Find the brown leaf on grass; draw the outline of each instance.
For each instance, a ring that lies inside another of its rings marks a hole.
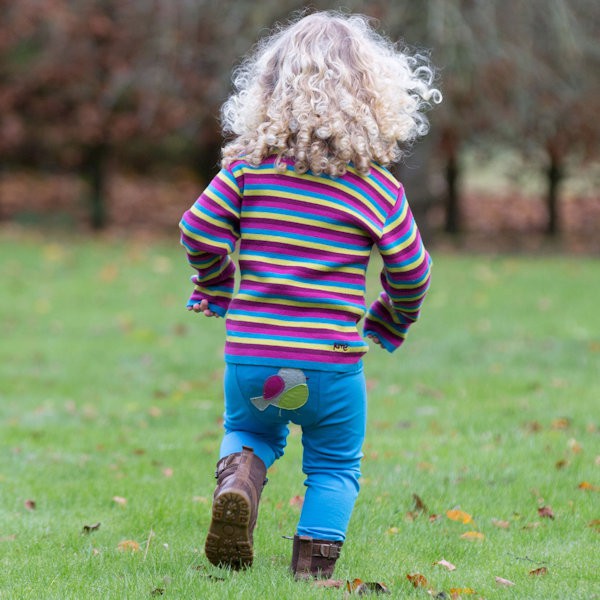
[[[543,428],[541,424],[537,421],[533,421],[528,423],[527,423],[525,427],[531,433],[536,433],[541,432]]]
[[[551,428],[555,430],[565,430],[569,428],[571,424],[571,420],[569,418],[565,417],[561,417],[561,418],[554,419],[551,424]]]
[[[92,525],[84,525],[82,529],[82,534],[89,534],[92,532],[97,531],[100,527],[101,524],[102,523],[98,522]]]
[[[159,596],[164,594],[165,593],[165,589],[163,588],[156,588],[151,591],[151,596]]]
[[[553,511],[551,507],[549,506],[543,506],[539,508],[538,509],[538,513],[540,517],[544,518],[555,519],[555,516]]]
[[[167,478],[171,478],[172,477],[174,472],[172,468],[168,467],[162,470],[162,474]]]
[[[441,560],[434,562],[433,565],[438,565],[443,567],[447,569],[448,571],[452,571],[456,570],[456,566],[449,562],[444,559],[441,559]]]
[[[420,516],[425,513],[429,512],[427,507],[419,495],[414,492],[412,496],[414,506],[412,511],[407,512],[405,516],[406,520],[411,522],[416,520]]]
[[[28,499],[24,501],[24,506],[27,510],[32,511],[36,509],[36,503],[34,500]]]
[[[565,468],[569,466],[569,461],[565,459],[560,459],[562,460],[558,460],[555,464],[555,468],[559,470]]]
[[[492,523],[495,527],[503,529],[509,529],[510,527],[510,522],[506,520],[492,519]]]
[[[470,531],[460,535],[461,539],[464,539],[472,541],[480,541],[484,540],[485,537],[483,533],[476,531]]]
[[[113,496],[112,501],[121,506],[125,507],[127,503],[127,499],[123,497],[117,496]]]
[[[571,451],[575,454],[580,454],[583,450],[583,448],[576,439],[572,438],[568,441],[568,446]]]
[[[522,527],[523,530],[530,530],[535,529],[541,526],[541,523],[539,522],[532,522]]]
[[[600,519],[593,519],[588,525],[588,527],[594,528],[596,531],[600,533]]]
[[[529,571],[529,575],[532,576],[542,576],[547,574],[549,570],[545,567],[541,567],[536,569]]]
[[[477,593],[474,589],[470,588],[451,588],[450,591],[451,596],[452,600],[458,600],[464,595],[472,595]]]
[[[423,501],[420,496],[415,493],[413,493],[414,510],[421,513],[425,512],[429,512],[427,507]]]
[[[473,519],[471,515],[461,510],[454,509],[446,511],[446,516],[451,520],[460,522],[464,524],[472,523]]]
[[[323,580],[316,580],[313,585],[316,587],[329,588],[340,588],[344,585],[344,581],[340,580],[330,579]]]
[[[140,550],[140,546],[139,543],[133,540],[122,540],[117,547],[119,551],[128,551],[135,552]]]
[[[11,535],[0,537],[0,542],[4,542],[15,541],[16,539],[16,534],[11,534]]]
[[[373,593],[378,594],[389,594],[390,592],[386,585],[380,582],[365,582],[358,578],[355,578],[352,582],[348,581],[346,583],[346,591],[348,594],[365,595]]]
[[[582,481],[578,486],[578,490],[579,489],[587,491],[600,491],[600,487],[592,484],[586,481]]]
[[[297,495],[290,498],[289,503],[290,506],[300,508],[300,510],[303,506],[304,500],[303,496]]]
[[[501,577],[495,577],[495,580],[498,585],[503,586],[510,587],[515,585],[515,583],[509,580],[505,579]]]
[[[419,573],[405,575],[410,582],[411,582],[414,587],[417,588],[421,587],[425,588],[429,586],[427,579],[423,575]]]

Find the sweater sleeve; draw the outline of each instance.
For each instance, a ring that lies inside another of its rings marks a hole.
[[[242,177],[236,178],[230,169],[222,169],[208,186],[190,209],[185,212],[180,222],[181,243],[186,251],[188,262],[198,272],[190,278],[195,286],[187,305],[189,307],[205,298],[208,302],[210,310],[223,317],[226,313],[234,291],[235,275],[235,264],[229,255],[234,251],[239,234],[239,227],[242,193],[240,185]]]
[[[380,239],[376,242],[383,261],[383,267],[380,278],[383,287],[383,291],[368,310],[364,324],[364,335],[372,334],[378,337],[385,349],[392,352],[404,342],[409,326],[418,319],[421,306],[430,282],[431,259],[422,242],[420,235],[404,193],[401,187],[396,203],[388,214]]]

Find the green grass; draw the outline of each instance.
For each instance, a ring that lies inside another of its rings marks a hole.
[[[0,599],[242,598],[343,598],[343,592],[294,582],[287,572],[292,544],[281,536],[293,534],[299,508],[289,504],[292,497],[303,493],[298,429],[292,429],[286,456],[273,469],[263,498],[256,536],[256,564],[249,572],[233,573],[213,568],[203,556],[204,535],[209,519],[214,467],[220,439],[222,322],[185,312],[189,272],[177,243],[56,240],[4,234],[0,239]],[[430,598],[425,589],[414,589],[405,575],[420,572],[437,592],[469,587],[478,593],[462,598],[577,599],[600,598],[600,532],[589,524],[600,517],[600,492],[577,488],[583,482],[600,487],[600,310],[600,263],[591,259],[445,256],[435,252],[434,283],[420,323],[415,326],[405,347],[393,356],[374,349],[365,359],[370,391],[369,426],[363,469],[363,484],[336,577],[384,582],[396,598]],[[475,521],[465,525],[445,517],[452,507],[468,512]],[[411,520],[414,493],[428,508]],[[122,540],[134,540],[141,546],[138,552],[119,551]],[[473,542],[460,538],[466,531],[479,531],[485,539]],[[457,566],[453,573],[432,564],[443,558]],[[371,296],[377,292],[377,265],[371,271]],[[541,518],[539,507],[551,506],[555,519]],[[513,581],[515,587],[498,587],[495,576]],[[548,574],[535,577],[529,571],[545,565]],[[85,535],[82,527],[99,522],[99,529]],[[510,522],[508,530],[495,526],[493,519]]]

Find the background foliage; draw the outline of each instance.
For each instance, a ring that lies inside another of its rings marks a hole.
[[[415,211],[424,214],[436,203],[444,208],[438,225],[453,233],[465,225],[463,186],[466,157],[475,155],[478,165],[507,152],[517,157],[516,167],[502,174],[503,181],[521,188],[537,173],[543,174],[537,195],[545,198],[545,211],[538,228],[554,234],[560,227],[560,186],[570,175],[580,181],[583,169],[588,186],[574,195],[589,195],[594,182],[590,174],[598,156],[600,79],[600,5],[592,0],[421,0],[325,2],[214,0],[76,0],[1,0],[0,9],[0,219],[42,210],[29,187],[22,198],[14,193],[15,174],[26,170],[26,182],[49,173],[67,176],[70,186],[46,201],[56,207],[68,195],[85,200],[84,213],[94,227],[110,225],[113,213],[126,211],[136,195],[111,194],[115,179],[125,174],[170,181],[199,180],[199,186],[216,171],[221,143],[218,120],[219,108],[229,91],[231,71],[256,40],[277,22],[284,22],[294,10],[341,9],[371,15],[389,36],[411,46],[430,50],[446,101],[432,113],[433,134],[417,147],[399,174],[407,181]],[[191,202],[187,195],[175,211]],[[66,212],[77,212],[70,203]],[[600,218],[592,209],[591,219]]]

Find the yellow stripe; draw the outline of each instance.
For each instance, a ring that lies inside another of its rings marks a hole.
[[[199,292],[204,293],[211,297],[217,296],[221,298],[226,298],[230,299],[233,297],[233,293],[220,290],[216,291],[213,290],[209,287],[204,287],[200,285],[195,285],[194,290]]]
[[[361,318],[365,311],[363,308],[354,306],[344,303],[335,304],[329,303],[323,303],[316,301],[298,301],[266,296],[258,296],[242,293],[237,294],[236,299],[252,302],[259,302],[263,303],[288,306],[305,307],[324,309],[337,310],[357,315]]]
[[[309,283],[287,278],[276,278],[265,276],[259,276],[248,274],[243,276],[242,281],[252,281],[267,285],[282,285],[300,288],[303,289],[310,289],[322,292],[325,294],[332,292],[339,293],[343,295],[351,295],[361,297],[363,296],[363,290],[359,290],[349,289],[342,286],[325,286],[318,284]]]
[[[227,212],[233,216],[237,219],[239,218],[239,213],[231,208],[228,204],[224,202],[222,198],[221,198],[209,187],[204,191],[204,195],[208,196],[210,198],[220,207]]]
[[[404,202],[401,212],[395,217],[393,221],[386,225],[384,229],[384,233],[392,230],[399,225],[399,224],[406,219],[408,211],[408,203]]]
[[[295,261],[255,255],[249,252],[244,252],[240,254],[240,259],[261,263],[267,265],[277,265],[296,268],[299,267],[305,268],[317,271],[331,271],[332,267],[330,266],[317,263],[299,261]],[[335,269],[336,271],[350,274],[363,275],[365,274],[365,270],[358,267],[340,266],[336,265]]]
[[[406,332],[401,332],[395,329],[392,324],[385,322],[379,318],[374,315],[369,315],[369,319],[378,323],[384,327],[388,331],[391,333],[404,339],[406,336]],[[406,326],[403,324],[399,323],[395,323],[395,325]]]
[[[241,197],[242,195],[238,185],[234,178],[233,181],[219,173],[217,176],[220,181],[224,183],[227,187],[233,191],[236,196]]]
[[[202,243],[207,243],[212,246],[217,246],[215,247],[222,248],[227,254],[230,250],[230,245],[200,234],[189,231],[185,225],[181,225],[181,228],[189,238]]]
[[[334,231],[339,231],[354,234],[369,239],[371,236],[363,230],[356,227],[328,223],[305,217],[283,215],[269,212],[267,208],[266,210],[256,210],[248,211],[242,210],[242,217],[252,218],[256,215],[260,215],[260,217],[283,222],[288,222],[293,218],[294,223],[317,227]]]
[[[226,338],[227,342],[230,342],[242,344],[248,344],[266,346],[271,346],[275,348],[280,347],[287,342],[283,340],[279,343],[275,340],[270,339],[248,338],[237,337],[233,335],[227,335]],[[311,343],[294,341],[293,344],[294,348],[298,348],[310,350],[324,350],[333,351],[334,341],[319,344],[315,343]],[[364,353],[364,347],[361,346],[357,347],[348,346],[348,347],[344,354],[360,353]]]
[[[355,256],[370,256],[370,248],[366,248],[361,250],[340,248],[335,246],[334,244],[323,244],[316,242],[308,242],[305,240],[297,240],[283,236],[271,235],[265,232],[261,234],[244,234],[243,239],[250,240],[259,241],[264,243],[269,242],[276,242],[306,248],[313,248],[330,252],[334,252],[340,254]]]
[[[228,314],[228,320],[246,323],[265,324],[282,327],[295,327],[310,329],[314,329],[333,330],[342,333],[352,333],[356,331],[356,325],[338,325],[299,320],[284,321],[267,317],[253,317],[245,315]]]
[[[200,210],[195,205],[191,207],[190,211],[200,219],[200,220],[209,222],[214,225],[218,228],[228,230],[232,234],[237,237],[238,235],[232,225],[228,223],[213,217],[209,214]]]
[[[401,253],[402,251],[413,243],[416,237],[417,232],[415,228],[411,234],[405,241],[398,245],[394,246],[387,250],[382,250],[381,253],[384,256],[390,256]]]

